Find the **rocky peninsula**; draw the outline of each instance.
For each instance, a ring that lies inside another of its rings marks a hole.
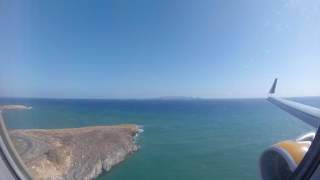
[[[134,141],[134,139],[139,130],[136,125],[117,125],[115,126],[103,126],[67,129],[57,129],[45,130],[41,129],[25,130],[11,130],[10,135],[17,150],[32,176],[36,179],[92,179],[98,176],[103,171],[109,171],[111,167],[121,162],[130,154],[136,151],[138,148]]]
[[[97,126],[91,127],[60,129],[18,129],[10,130],[9,134],[16,149],[20,155],[33,179],[53,179],[57,180],[68,179],[94,179],[104,171],[109,171],[115,165],[124,160],[129,155],[138,150],[138,146],[135,142],[135,138],[140,131],[137,125],[126,124],[128,125]],[[7,105],[5,106],[0,106],[0,110],[13,110],[30,109],[30,107],[17,105]]]
[[[19,105],[0,105],[0,111],[3,110],[29,110],[33,108],[31,106]]]

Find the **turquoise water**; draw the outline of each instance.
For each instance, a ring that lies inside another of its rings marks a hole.
[[[269,146],[279,141],[290,138],[294,138],[313,129],[275,107],[263,99],[210,100],[86,100],[61,100],[39,99],[1,99],[2,104],[23,104],[32,106],[33,110],[5,112],[4,116],[9,128],[56,128],[79,127],[91,125],[103,125],[125,123],[133,123],[143,126],[144,132],[137,138],[141,149],[118,166],[114,167],[110,172],[102,175],[97,179],[120,180],[134,179],[145,180],[161,180],[166,179],[174,180],[181,179],[185,180],[240,179],[253,180],[258,179],[258,159],[261,152]],[[320,98],[299,98],[294,100],[315,106],[320,107]]]

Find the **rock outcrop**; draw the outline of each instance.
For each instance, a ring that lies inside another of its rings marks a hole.
[[[121,162],[130,154],[136,151],[138,148],[135,142],[135,138],[139,130],[137,125],[116,125],[114,126],[102,126],[67,129],[50,129],[46,130],[42,129],[22,130],[11,130],[10,135],[15,146],[18,152],[28,168],[34,179],[92,179],[98,176],[103,170],[108,171],[115,165]]]

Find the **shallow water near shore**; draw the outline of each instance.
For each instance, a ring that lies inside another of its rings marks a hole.
[[[258,163],[259,155],[269,146],[284,139],[295,138],[304,133],[311,131],[313,129],[269,103],[264,99],[192,100],[82,100],[22,99],[10,99],[0,99],[0,104],[21,104],[33,107],[29,110],[4,112],[5,120],[9,128],[64,128],[127,123],[141,125],[144,131],[138,138],[137,142],[140,146],[140,150],[107,173],[102,174],[98,179],[118,180],[135,179],[144,180],[183,179],[188,180],[199,179],[203,180],[220,179],[239,179],[254,180],[259,178]],[[294,100],[320,108],[320,97],[312,98],[295,98]]]

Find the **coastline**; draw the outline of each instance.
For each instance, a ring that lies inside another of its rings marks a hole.
[[[136,142],[138,135],[143,132],[140,126],[133,124],[122,124],[118,125],[98,126],[92,126],[77,128],[53,129],[13,129],[9,130],[9,135],[18,153],[26,166],[33,179],[93,179],[97,177],[104,171],[108,172],[114,166],[125,160],[131,154],[137,151],[139,147]],[[32,106],[16,105],[0,105],[0,112],[4,110],[31,110]]]
[[[118,164],[126,159],[128,155],[132,154],[138,150],[138,146],[134,140],[139,132],[139,129],[137,125],[127,125],[99,126],[78,128],[66,129],[38,129],[16,130],[11,130],[10,135],[14,144],[17,148],[17,150],[34,179],[46,179],[50,178],[59,179],[94,179],[104,171],[108,172],[113,166]]]

